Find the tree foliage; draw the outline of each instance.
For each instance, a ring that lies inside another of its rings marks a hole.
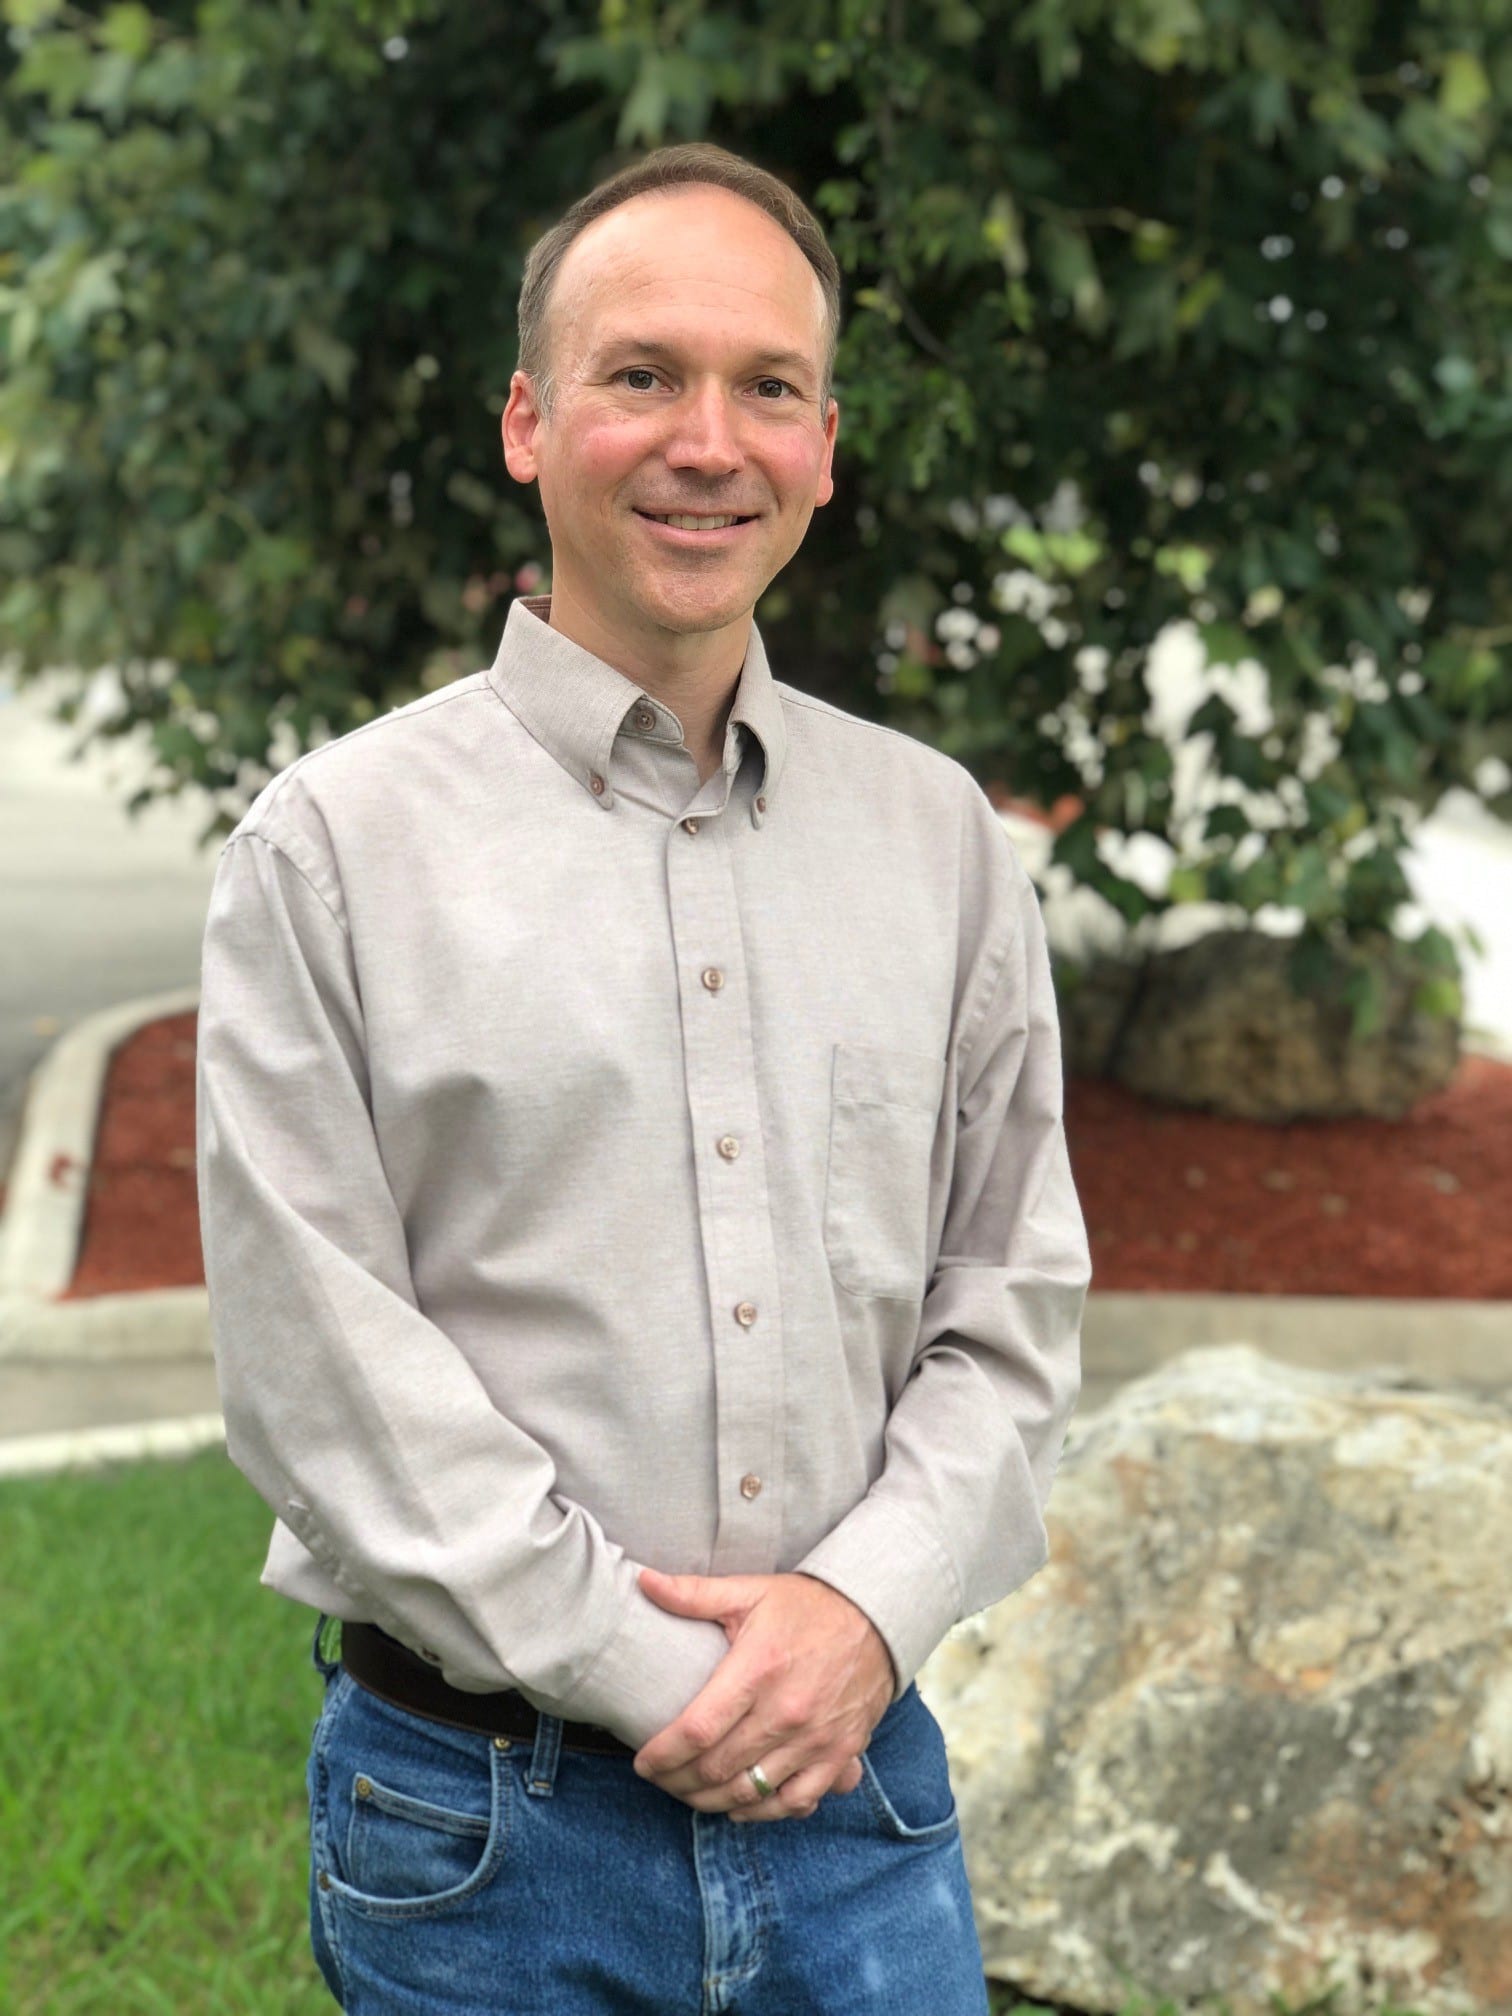
[[[1020,795],[1082,802],[1055,854],[1131,921],[1192,899],[1299,911],[1298,978],[1326,952],[1405,940],[1430,1010],[1458,1009],[1457,954],[1440,931],[1408,932],[1401,855],[1413,823],[1455,785],[1512,814],[1512,594],[1503,528],[1512,498],[1512,398],[1505,333],[1512,282],[1512,11],[1507,0],[1028,0],[618,0],[513,8],[507,34],[481,10],[410,0],[70,9],[52,0],[3,0],[12,35],[0,95],[0,341],[0,632],[23,662],[115,663],[173,778],[245,798],[281,718],[297,747],[487,659],[520,566],[547,558],[533,500],[507,482],[497,447],[520,265],[533,234],[599,173],[658,140],[709,135],[786,174],[823,216],[847,276],[838,495],[758,612],[790,677],[928,738]],[[1219,682],[1188,727],[1207,736],[1214,789],[1198,816],[1177,802],[1170,741],[1151,721],[1148,664],[1153,641],[1173,622],[1195,624],[1212,662],[1264,674],[1258,719]],[[1112,840],[1133,833],[1167,849],[1175,871],[1160,894],[1111,866]],[[1369,1030],[1380,990],[1361,958],[1355,1026]]]

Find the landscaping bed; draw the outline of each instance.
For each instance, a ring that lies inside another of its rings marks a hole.
[[[1467,1053],[1452,1083],[1400,1120],[1309,1120],[1276,1125],[1157,1105],[1106,1081],[1072,1079],[1066,1090],[1066,1137],[1093,1248],[1093,1289],[1503,1299],[1512,1291],[1512,1064]],[[116,1050],[107,1075],[72,1298],[202,1281],[195,1172],[194,1013],[190,1012],[148,1023]]]

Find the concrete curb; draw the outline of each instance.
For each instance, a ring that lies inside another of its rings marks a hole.
[[[212,1352],[208,1292],[203,1284],[100,1295],[59,1303],[22,1296],[0,1298],[0,1363],[12,1359],[88,1361],[210,1356]]]
[[[32,1074],[0,1227],[0,1302],[14,1298],[47,1300],[66,1293],[76,1264],[101,1098],[111,1055],[121,1043],[150,1021],[198,1008],[198,988],[138,998],[86,1017],[58,1039]]]
[[[1082,1364],[1087,1380],[1121,1382],[1141,1376],[1188,1349],[1240,1341],[1290,1364],[1341,1371],[1403,1368],[1432,1386],[1460,1385],[1487,1392],[1512,1387],[1512,1302],[1340,1296],[1254,1295],[1182,1292],[1104,1291],[1089,1294],[1082,1328]]]
[[[212,1356],[208,1293],[202,1285],[109,1295],[64,1302],[51,1299],[68,1287],[77,1254],[99,1105],[110,1054],[147,1022],[198,1007],[198,989],[185,989],[126,1002],[82,1021],[56,1043],[33,1075],[0,1236],[0,1358],[89,1362]],[[1292,1363],[1408,1366],[1428,1379],[1457,1380],[1487,1389],[1512,1382],[1512,1304],[1426,1299],[1092,1291],[1082,1337],[1088,1381],[1133,1378],[1180,1351],[1220,1339],[1241,1339]],[[1512,1063],[1512,1048],[1477,1034],[1464,1049]],[[17,1438],[23,1442],[67,1444],[68,1436]]]
[[[218,1413],[17,1437],[0,1442],[0,1478],[45,1474],[59,1471],[94,1468],[108,1463],[185,1455],[225,1441],[224,1422]]]
[[[100,1359],[106,1357],[199,1355],[210,1351],[208,1300],[204,1286],[153,1290],[63,1302],[78,1256],[100,1105],[110,1058],[117,1047],[149,1022],[197,1009],[200,991],[194,987],[133,999],[83,1019],[56,1041],[31,1076],[0,1229],[0,1360],[11,1357]]]

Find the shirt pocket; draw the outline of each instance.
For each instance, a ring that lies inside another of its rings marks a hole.
[[[934,1054],[838,1042],[833,1048],[829,1142],[824,1214],[824,1241],[832,1274],[839,1285],[855,1295],[921,1301],[924,1293],[932,1152],[947,1062]]]

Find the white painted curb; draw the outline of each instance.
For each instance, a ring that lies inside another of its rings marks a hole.
[[[107,1463],[186,1455],[225,1441],[224,1421],[218,1413],[70,1431],[36,1434],[0,1441],[0,1478],[98,1467]]]
[[[32,1075],[0,1228],[0,1302],[14,1297],[47,1300],[67,1292],[76,1263],[102,1093],[111,1055],[120,1044],[148,1022],[197,1009],[198,988],[138,998],[84,1018],[54,1044]]]
[[[110,1059],[116,1048],[147,1023],[197,1009],[200,990],[191,988],[137,998],[84,1018],[54,1044],[32,1074],[0,1227],[0,1361],[8,1357],[88,1359],[208,1355],[211,1350],[208,1297],[203,1285],[58,1301],[71,1282],[79,1250],[100,1106]]]

